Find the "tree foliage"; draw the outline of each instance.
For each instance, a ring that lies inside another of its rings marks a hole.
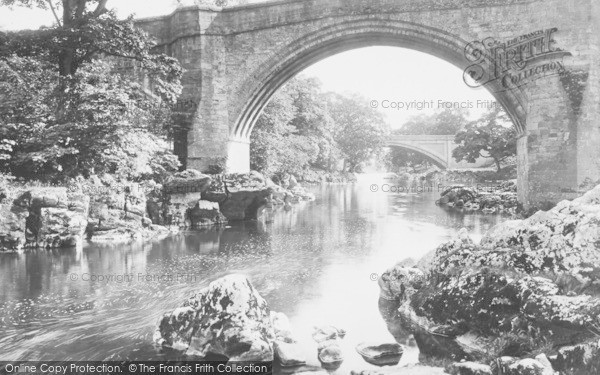
[[[470,123],[461,131],[456,134],[455,141],[459,146],[453,150],[452,156],[458,161],[464,160],[471,163],[475,162],[479,157],[490,157],[494,159],[498,171],[500,171],[502,163],[508,159],[516,155],[516,143],[517,133],[503,109],[499,107],[495,107],[479,119]]]
[[[382,151],[385,144],[385,139],[388,132],[388,128],[381,114],[372,108],[370,106],[367,100],[357,95],[348,96],[344,96],[337,94],[331,94],[328,98],[329,109],[335,123],[335,138],[343,154],[347,166],[345,169],[351,172],[355,171],[361,163],[365,162]]]
[[[321,151],[318,145],[312,141],[319,116],[323,114],[321,105],[318,100],[315,90],[310,87],[309,81],[293,79],[276,93],[257,122],[251,135],[251,168],[258,170],[270,176],[276,176],[288,173],[300,176],[319,158]]]
[[[387,155],[387,159],[386,163],[390,171],[399,171],[399,169],[409,169],[414,172],[422,168],[427,168],[432,165],[431,159],[421,153],[398,147],[391,147]]]
[[[0,63],[0,75],[11,78],[4,82],[1,93],[8,104],[0,106],[0,134],[5,147],[1,147],[0,168],[17,176],[52,180],[84,174],[104,172],[117,173],[129,178],[138,178],[154,172],[142,172],[140,168],[126,168],[132,160],[149,159],[154,156],[153,162],[164,161],[163,169],[175,169],[178,164],[175,157],[167,150],[162,123],[168,119],[168,109],[159,105],[140,90],[140,84],[124,75],[114,73],[110,62],[97,62],[82,66],[76,74],[65,78],[48,69],[47,64],[31,58],[12,57]],[[61,100],[56,94],[61,81],[66,79],[67,91]],[[65,121],[59,121],[56,115],[56,106],[65,106]]]
[[[394,131],[395,134],[410,135],[455,135],[468,121],[467,119],[468,113],[465,109],[445,109],[429,115],[424,114],[412,117],[400,128]]]
[[[321,92],[320,84],[316,79],[297,78],[290,81],[275,94],[259,119],[251,135],[251,167],[271,176],[289,173],[301,177],[310,170],[336,171],[339,160],[345,160],[345,169],[353,171],[361,164],[381,150],[384,143],[385,124],[381,115],[370,108],[367,101],[358,97],[347,97],[334,94],[325,94]]]
[[[180,81],[182,70],[177,60],[164,54],[152,53],[156,43],[143,31],[135,27],[132,17],[120,21],[114,12],[107,8],[107,0],[0,0],[0,4],[10,6],[38,7],[50,11],[55,17],[56,22],[53,27],[16,32],[0,33],[0,58],[16,55],[22,57],[32,57],[38,60],[44,60],[55,66],[60,76],[74,75],[82,65],[93,61],[100,57],[112,57],[133,61],[144,75],[151,79],[153,92],[166,101],[175,102],[181,90]]]
[[[107,0],[0,0],[0,5],[35,7],[43,8],[54,14],[56,22],[53,27],[32,31],[0,33],[0,146],[0,169],[20,177],[57,180],[82,174],[109,172],[119,174],[126,178],[142,178],[177,168],[178,163],[175,157],[168,149],[166,138],[170,117],[169,105],[175,102],[181,90],[180,80],[182,71],[177,61],[165,55],[153,53],[154,42],[143,32],[135,28],[132,19],[120,20],[107,7]],[[123,68],[125,60],[133,63]],[[142,81],[152,83],[142,86]]]

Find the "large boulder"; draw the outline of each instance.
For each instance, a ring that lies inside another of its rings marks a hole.
[[[71,193],[64,187],[38,187],[28,189],[20,193],[12,203],[3,205],[0,209],[5,212],[0,220],[0,240],[5,248],[12,247],[15,251],[24,246],[31,248],[57,248],[81,245],[86,227],[90,200],[87,195],[75,192]]]
[[[208,190],[209,186],[211,185],[212,179],[210,176],[202,174],[200,171],[189,169],[175,174],[174,173],[173,177],[166,181],[163,188],[166,194],[178,194],[197,193],[201,193]]]
[[[561,374],[568,375],[581,375],[596,374],[600,373],[600,342],[597,339],[583,343],[563,347],[558,350],[558,354],[554,362],[554,366]]]
[[[214,355],[223,356],[232,361],[273,361],[273,353],[271,342],[275,337],[270,318],[270,312],[267,304],[245,276],[239,275],[230,275],[210,283],[208,287],[193,296],[179,308],[161,318],[154,339],[157,344],[184,352],[187,355],[203,357]]]
[[[415,290],[420,289],[425,280],[425,275],[422,270],[415,268],[410,268],[400,265],[396,265],[383,273],[378,280],[379,288],[380,286],[380,297],[387,300],[395,300],[404,301],[413,294]]]
[[[504,364],[506,374],[550,374],[553,370],[545,363],[528,357],[548,348],[590,342],[594,337],[600,322],[600,186],[576,200],[562,202],[548,212],[540,212],[527,219],[502,223],[487,233],[478,245],[472,241],[465,230],[460,231],[457,237],[438,247],[429,264],[417,278],[405,268],[394,268],[379,280],[383,297],[396,298],[401,302],[397,316],[404,329],[413,334],[421,352],[450,358],[479,361],[485,358],[514,358]],[[594,366],[594,350],[587,343],[585,349],[576,346],[560,349],[566,354],[559,357],[560,366],[574,374],[584,373]],[[572,365],[579,360],[587,364],[577,367]]]

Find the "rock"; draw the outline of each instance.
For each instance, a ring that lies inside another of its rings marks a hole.
[[[319,344],[318,353],[318,358],[324,368],[331,370],[337,369],[342,363],[344,359],[342,351],[336,339],[323,341]]]
[[[116,229],[98,230],[94,230],[90,235],[89,241],[97,243],[109,243],[113,244],[124,243],[129,243],[137,237],[142,238],[140,233],[129,228],[114,228]]]
[[[361,355],[366,362],[379,366],[393,365],[397,365],[402,357],[403,351],[402,347],[396,343],[376,344],[362,343],[356,347],[357,352]]]
[[[600,343],[597,339],[576,345],[563,347],[558,350],[558,355],[553,363],[556,370],[565,375],[581,375],[596,374],[600,373]]]
[[[268,203],[268,200],[271,195],[271,188],[265,188],[261,190],[253,190],[232,192],[225,201],[219,203],[220,209],[223,214],[227,219],[232,221],[251,220],[257,220],[259,208]]]
[[[157,344],[183,352],[187,355],[205,357],[210,354],[225,356],[231,361],[273,361],[273,352],[270,343],[275,337],[271,324],[269,309],[266,302],[243,275],[230,275],[210,283],[208,287],[193,296],[179,308],[161,318],[153,339]]]
[[[26,220],[29,215],[29,211],[25,208],[8,204],[0,204],[0,252],[16,252],[22,249],[26,242]]]
[[[168,225],[173,225],[182,228],[189,228],[193,225],[189,215],[190,211],[197,207],[202,198],[202,193],[198,192],[193,193],[182,194],[169,194],[166,199],[165,206],[165,223]]]
[[[202,193],[208,190],[212,182],[212,177],[203,174],[196,170],[188,169],[188,170],[176,173],[173,177],[166,182],[163,187],[165,193],[168,194]]]
[[[53,208],[68,208],[68,202],[67,189],[64,187],[41,187],[39,188],[33,188],[25,192],[15,200],[13,204],[17,206],[30,209]]]
[[[338,328],[334,326],[324,326],[322,327],[315,327],[312,336],[317,343],[321,343],[329,340],[333,340],[340,339],[344,338],[346,334],[345,330]]]
[[[506,375],[544,375],[546,368],[540,363],[537,360],[529,358],[519,360],[509,365],[504,373]]]
[[[462,362],[458,363],[454,363],[448,367],[448,373],[452,375],[492,375],[492,371],[491,367],[487,365],[474,362]]]
[[[77,246],[82,244],[83,236],[87,226],[87,217],[86,212],[75,212],[65,208],[41,208],[39,218],[39,224],[35,226],[37,230],[33,231],[32,235],[28,240],[29,246],[34,246],[40,248],[59,248]]]
[[[378,280],[378,282],[380,289],[380,297],[389,300],[395,300],[404,301],[424,284],[425,278],[424,272],[416,268],[408,268],[400,265],[396,265],[383,273]]]
[[[481,211],[485,213],[509,213],[515,211],[518,204],[516,189],[511,181],[489,189],[482,189],[479,184],[477,189],[460,185],[455,185],[448,188],[441,193],[441,197],[436,203],[439,205],[464,209],[468,211]]]
[[[282,342],[280,341],[274,341],[273,344],[274,355],[276,360],[284,367],[290,367],[301,366],[307,363],[303,355],[302,347],[299,344]]]
[[[374,369],[359,371],[351,371],[351,375],[447,375],[443,368],[426,366],[419,364],[406,365],[408,366],[390,368],[388,369]]]
[[[226,218],[220,211],[218,203],[203,200],[199,200],[194,208],[187,210],[187,215],[191,222],[192,227],[195,228],[213,225],[226,223]]]
[[[296,340],[292,331],[291,325],[288,318],[285,314],[271,311],[270,319],[273,327],[276,340],[278,340],[287,343],[295,343]]]
[[[288,186],[288,189],[292,190],[298,186],[298,182],[294,175],[290,175]]]
[[[555,372],[552,365],[550,361],[546,355],[542,353],[536,356],[535,359],[537,361],[544,366],[544,371],[541,373],[544,375],[553,375],[556,373]]]

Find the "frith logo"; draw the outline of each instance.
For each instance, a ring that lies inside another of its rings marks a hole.
[[[504,42],[500,42],[493,38],[488,38],[468,44],[465,49],[465,56],[472,64],[464,72],[465,83],[472,87],[486,86],[496,91],[502,91],[516,88],[534,79],[563,72],[565,68],[562,59],[571,54],[556,47],[553,35],[558,31],[557,27],[544,30],[539,30]]]

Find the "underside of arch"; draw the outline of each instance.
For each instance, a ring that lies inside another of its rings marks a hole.
[[[433,164],[443,169],[448,169],[448,165],[447,161],[434,154],[429,151],[410,144],[394,143],[392,144],[388,144],[387,147],[393,147],[402,148],[406,150],[412,151],[424,156],[430,160]]]
[[[232,130],[232,138],[247,140],[262,111],[274,93],[287,81],[306,68],[323,59],[349,50],[371,46],[395,46],[420,51],[442,59],[462,69],[470,65],[464,54],[467,42],[442,30],[412,23],[386,20],[376,20],[371,18],[339,23],[304,36],[277,53],[278,59],[271,59],[257,69],[242,86],[239,95],[245,98],[245,104],[240,110]],[[526,116],[524,99],[519,90],[507,91],[491,86],[489,91],[505,109],[520,134],[524,133]],[[241,93],[250,93],[249,97]]]

